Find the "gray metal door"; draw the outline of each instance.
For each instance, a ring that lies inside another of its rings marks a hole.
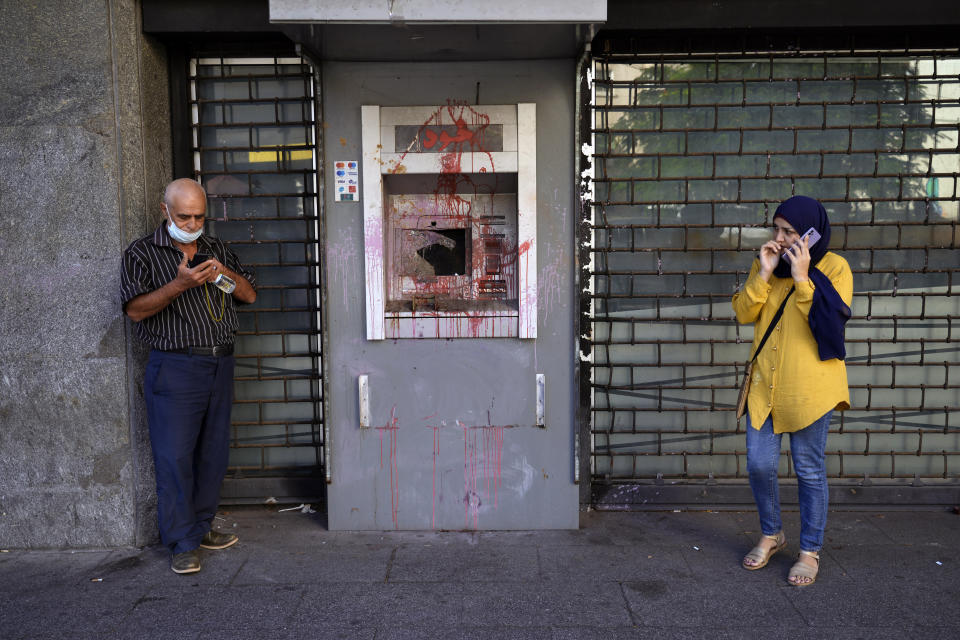
[[[309,65],[299,58],[197,58],[190,60],[190,96],[193,118],[194,173],[209,195],[208,230],[225,241],[244,263],[254,268],[259,282],[257,303],[240,309],[229,471],[224,487],[224,501],[247,501],[311,499],[322,494],[325,475],[321,364],[322,325],[319,251],[320,223],[318,212],[318,150],[314,75]]]

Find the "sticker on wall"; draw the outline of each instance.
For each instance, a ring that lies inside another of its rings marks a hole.
[[[339,202],[343,201],[356,202],[360,200],[358,185],[359,170],[357,161],[335,161],[335,201]]]

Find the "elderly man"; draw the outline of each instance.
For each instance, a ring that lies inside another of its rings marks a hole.
[[[201,570],[199,548],[223,549],[237,542],[237,535],[217,532],[210,527],[218,507],[220,488],[227,464],[234,363],[233,345],[238,325],[235,304],[255,302],[254,276],[221,241],[202,235],[207,203],[204,189],[192,179],[178,179],[167,186],[161,208],[166,220],[152,233],[132,243],[124,253],[121,278],[121,299],[124,311],[134,322],[138,336],[151,347],[145,375],[144,388],[151,443],[155,462],[159,528],[162,542],[172,551],[171,569],[180,575]]]

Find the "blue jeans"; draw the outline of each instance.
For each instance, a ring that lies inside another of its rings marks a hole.
[[[197,548],[203,536],[209,531],[219,503],[220,489],[228,464],[231,409],[232,405],[234,357],[195,356],[152,350],[145,371],[144,389],[151,443],[154,456],[158,502],[158,524],[162,542],[174,555]]]
[[[807,427],[790,434],[790,449],[794,468],[798,481],[798,492],[801,521],[800,550],[819,551],[822,546],[827,516],[829,492],[826,475],[825,449],[829,426],[833,411],[831,410]],[[758,510],[763,534],[773,535],[782,530],[779,495],[778,474],[781,440],[781,434],[774,434],[772,416],[768,417],[760,430],[754,429],[748,415],[746,432],[747,456],[747,466],[750,484]]]

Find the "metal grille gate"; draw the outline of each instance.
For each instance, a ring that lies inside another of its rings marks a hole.
[[[701,485],[746,479],[744,436],[732,413],[740,380],[734,373],[748,357],[753,328],[736,325],[729,299],[746,278],[754,252],[768,237],[773,211],[782,199],[801,193],[820,198],[833,223],[833,248],[848,260],[855,275],[854,315],[847,328],[848,366],[853,410],[835,415],[828,444],[828,473],[831,478],[956,485],[960,476],[960,359],[953,330],[960,320],[960,247],[957,180],[960,167],[960,58],[957,51],[847,51],[606,56],[595,58],[593,89],[593,171],[589,284],[583,294],[590,321],[590,352],[581,382],[591,387],[590,427],[593,501],[629,502],[623,484],[676,482]],[[788,455],[781,458],[781,476],[792,476]]]
[[[325,436],[322,403],[321,359],[321,296],[318,240],[320,236],[317,204],[318,162],[314,75],[308,64],[298,58],[202,58],[190,60],[190,78],[195,176],[206,187],[209,197],[208,228],[257,272],[258,298],[254,305],[240,308],[230,462],[223,493],[226,500],[261,500],[267,497],[311,497],[322,490],[322,482],[296,482],[297,478],[323,478]],[[263,480],[268,477],[282,478],[281,483]]]

